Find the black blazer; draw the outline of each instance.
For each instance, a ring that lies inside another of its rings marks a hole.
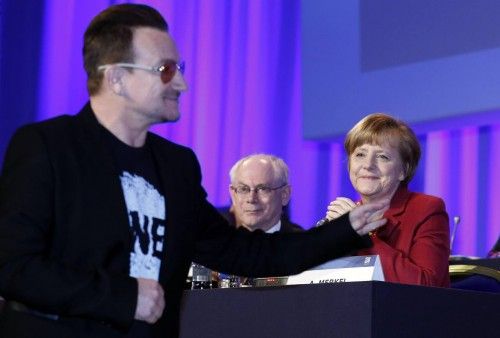
[[[128,275],[131,238],[126,207],[118,175],[103,139],[103,131],[88,103],[77,116],[63,116],[20,128],[13,137],[7,151],[0,183],[0,294],[8,300],[23,303],[30,311],[5,310],[0,321],[1,337],[31,336],[35,331],[37,337],[123,337],[134,321],[137,293],[137,282]],[[165,291],[166,304],[163,316],[152,328],[153,337],[177,337],[180,300],[190,262],[196,261],[215,270],[248,276],[289,275],[368,244],[365,238],[359,237],[352,229],[346,216],[328,225],[299,234],[264,234],[231,227],[206,200],[206,194],[201,185],[201,173],[196,157],[191,150],[149,133],[146,141],[151,147],[162,187],[166,197],[166,219],[165,247],[159,279]],[[42,318],[37,313],[57,315],[57,320]]]
[[[279,232],[289,233],[292,232],[300,232],[305,230],[302,227],[295,223],[291,222],[288,218],[284,217],[282,217],[281,220],[281,227]]]
[[[304,231],[304,229],[299,225],[295,223],[291,222],[286,214],[282,214],[281,219],[281,226],[279,232],[287,233]],[[236,222],[234,214],[231,210],[231,207],[222,207],[224,208],[219,208],[217,209],[220,214],[233,226],[236,226]]]

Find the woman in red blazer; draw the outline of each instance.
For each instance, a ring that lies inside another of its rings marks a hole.
[[[385,114],[377,113],[366,116],[348,132],[344,145],[349,161],[348,169],[351,182],[361,198],[357,203],[346,197],[339,197],[329,204],[326,218],[333,219],[337,218],[361,204],[386,199],[390,200],[390,208],[384,213],[389,222],[372,235],[373,247],[357,251],[356,255],[380,255],[386,281],[410,284],[449,287],[448,261],[450,252],[449,241],[449,222],[444,203],[440,198],[415,192],[410,192],[407,187],[416,170],[420,156],[420,146],[415,134],[408,125]]]

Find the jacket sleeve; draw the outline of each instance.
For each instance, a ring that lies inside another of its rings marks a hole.
[[[57,178],[51,165],[51,157],[55,153],[48,151],[43,132],[31,125],[18,130],[11,140],[4,162],[0,183],[0,294],[8,300],[15,300],[42,312],[64,316],[77,316],[96,320],[120,327],[131,326],[135,310],[137,293],[137,282],[130,277],[111,273],[99,267],[92,267],[75,264],[69,264],[53,254],[51,249],[54,243],[56,228],[66,226],[59,223],[54,211],[54,202],[57,198],[54,187]],[[66,156],[63,152],[57,156]]]
[[[407,212],[412,214],[415,224],[402,224],[402,226],[413,230],[408,233],[411,238],[411,243],[408,252],[394,248],[376,236],[372,240],[374,245],[372,250],[381,255],[382,265],[386,274],[396,281],[403,283],[431,286],[449,286],[449,281],[448,262],[450,253],[449,244],[449,233],[448,216],[445,210],[444,202],[441,199],[433,198],[418,206],[418,212],[408,210]],[[419,220],[414,220],[416,216]]]
[[[359,236],[353,229],[350,223],[348,214],[321,227],[311,229],[303,232],[267,234],[259,230],[251,232],[241,227],[237,228],[230,226],[227,222],[206,200],[206,195],[200,185],[201,177],[197,160],[193,158],[193,167],[197,168],[192,188],[197,192],[197,230],[195,242],[194,261],[207,266],[215,270],[250,277],[275,276],[295,274],[319,264],[343,255],[351,250],[371,245],[369,238]]]

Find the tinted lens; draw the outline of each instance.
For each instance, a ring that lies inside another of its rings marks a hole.
[[[167,83],[171,81],[174,76],[176,72],[177,66],[175,62],[171,61],[165,63],[162,67],[161,74],[161,78],[162,82],[166,84]]]

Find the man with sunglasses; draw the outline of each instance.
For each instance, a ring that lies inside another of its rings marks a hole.
[[[202,187],[199,165],[192,150],[168,141],[148,131],[152,124],[179,120],[178,102],[180,94],[187,88],[176,46],[168,32],[167,23],[157,11],[145,5],[124,4],[109,7],[94,18],[85,32],[83,54],[90,100],[76,116],[62,116],[20,128],[13,137],[8,148],[0,182],[0,293],[7,301],[0,323],[1,337],[177,337],[181,296],[190,262],[195,261],[216,270],[244,276],[286,275],[292,274],[370,243],[367,233],[385,223],[382,214],[387,206],[383,203],[359,207],[342,217],[305,233],[272,236],[231,227],[206,200],[206,194]]]

